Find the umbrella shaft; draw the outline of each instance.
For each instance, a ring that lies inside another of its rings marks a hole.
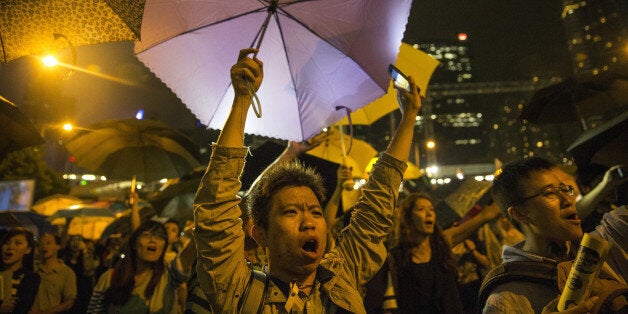
[[[256,40],[257,42],[255,48],[259,50],[269,23],[271,16],[275,13],[276,1],[271,1],[271,5],[268,10],[268,14],[259,31],[255,39],[254,40],[254,44]],[[258,54],[256,52],[253,57],[255,58]]]

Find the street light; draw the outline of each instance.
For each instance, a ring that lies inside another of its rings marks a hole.
[[[426,147],[431,150],[435,149],[436,145],[435,141],[433,140],[428,140],[426,143]]]
[[[76,68],[77,60],[77,52],[75,47],[71,41],[64,35],[59,33],[54,33],[53,36],[55,40],[62,38],[67,41],[71,51],[72,57],[72,62],[71,66],[66,66],[71,69],[66,75],[64,79],[70,78],[74,73],[74,68]],[[58,60],[55,56],[49,55],[42,58],[42,61],[46,67],[53,67],[59,64]]]

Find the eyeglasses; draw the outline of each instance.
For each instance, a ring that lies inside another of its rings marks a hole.
[[[547,201],[557,200],[559,192],[565,197],[573,197],[575,188],[570,185],[561,185],[557,187],[550,186],[546,188],[540,192],[527,197],[522,198],[514,202],[510,206],[520,205],[531,199],[539,196],[543,196]]]
[[[141,238],[148,239],[154,238],[157,240],[161,240],[165,241],[167,238],[168,237],[164,234],[160,232],[156,232],[144,231],[146,232],[142,232],[139,237]]]

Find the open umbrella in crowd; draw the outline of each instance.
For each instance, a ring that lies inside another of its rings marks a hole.
[[[76,46],[118,41],[135,40],[139,39],[145,0],[75,0],[71,1],[61,0],[17,0],[0,2],[0,36],[1,50],[0,61],[5,63],[23,56],[34,55]]]
[[[411,5],[411,0],[386,1],[374,0],[352,1],[275,1],[240,0],[203,2],[159,1],[146,3],[142,29],[142,40],[134,44],[137,57],[161,79],[203,123],[218,130],[224,123],[234,94],[230,86],[229,69],[240,48],[260,46],[258,57],[265,63],[264,83],[257,92],[263,108],[259,119],[252,115],[248,116],[246,133],[300,141],[308,139],[344,116],[345,112],[336,110],[336,106],[345,106],[354,111],[384,94],[389,87],[388,65],[395,61]]]
[[[188,137],[163,123],[155,120],[124,119],[124,120],[107,121],[99,123],[77,134],[66,143],[66,148],[74,156],[77,165],[90,170],[97,174],[104,175],[109,179],[129,180],[134,175],[141,181],[148,182],[165,178],[174,178],[184,175],[199,165],[199,150],[197,145]]]

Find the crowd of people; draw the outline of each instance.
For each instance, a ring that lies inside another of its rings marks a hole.
[[[410,89],[397,89],[402,118],[386,150],[381,153],[365,184],[356,191],[347,191],[343,183],[352,179],[351,168],[340,165],[335,190],[327,201],[322,178],[315,170],[298,162],[298,156],[320,143],[318,136],[305,143],[289,142],[281,156],[264,170],[246,193],[240,195],[242,170],[248,150],[244,142],[245,123],[253,95],[263,81],[263,63],[251,56],[257,49],[243,49],[230,73],[235,95],[229,116],[214,146],[208,167],[195,196],[193,228],[184,229],[175,221],[160,222],[140,217],[136,193],[131,193],[131,229],[118,237],[112,236],[101,246],[77,236],[63,238],[56,233],[43,233],[37,238],[23,227],[10,230],[0,241],[0,313],[427,313],[556,313],[558,297],[566,280],[563,270],[574,259],[584,230],[613,244],[589,298],[567,310],[572,313],[627,311],[626,256],[627,208],[616,202],[615,188],[626,184],[626,178],[615,175],[620,165],[575,178],[550,161],[533,157],[509,163],[498,172],[489,191],[471,207],[465,217],[448,225],[439,223],[437,200],[427,192],[413,192],[400,188],[413,138],[415,120],[421,109],[419,90],[410,76]],[[342,200],[342,193],[357,193],[350,205]]]

